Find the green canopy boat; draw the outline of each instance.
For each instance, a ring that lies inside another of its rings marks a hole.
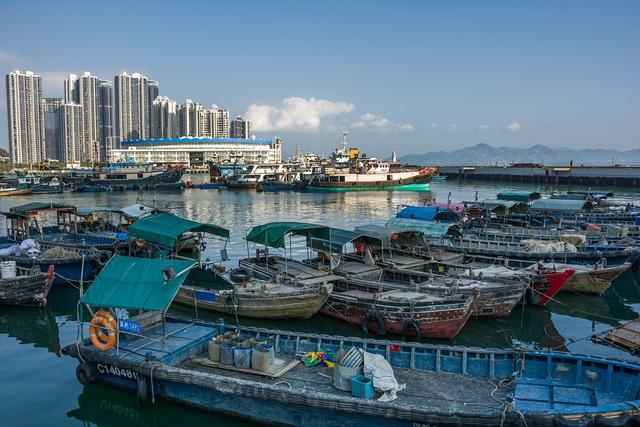
[[[504,191],[497,194],[497,199],[502,200],[508,200],[526,203],[536,200],[541,198],[541,194],[537,192],[525,191]]]
[[[160,256],[165,256],[169,255],[167,248],[176,253],[187,256],[197,258],[200,252],[202,240],[196,233],[206,233],[229,240],[229,230],[213,224],[202,223],[190,220],[168,213],[158,213],[153,215],[147,216],[139,219],[129,226],[129,234],[131,237],[152,243],[161,247]]]

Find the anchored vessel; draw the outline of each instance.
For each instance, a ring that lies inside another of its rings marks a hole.
[[[104,342],[96,334],[63,348],[63,353],[78,359],[77,378],[83,384],[97,382],[135,392],[140,403],[160,398],[209,411],[222,412],[254,421],[295,426],[354,425],[406,426],[425,425],[451,426],[468,425],[564,425],[568,423],[589,423],[593,419],[623,424],[639,414],[640,367],[635,364],[601,358],[554,352],[480,349],[364,339],[327,335],[298,333],[190,320],[164,315],[176,291],[195,262],[180,260],[125,261],[130,264],[117,283],[99,276],[80,301],[88,306],[148,310],[145,314],[127,320],[115,319],[104,311],[97,313],[91,324],[94,332],[99,321],[110,331]],[[341,353],[355,347],[387,360],[399,383],[407,385],[392,401],[369,400],[332,387],[330,368],[324,366],[306,367],[297,357],[300,353],[321,351]],[[263,372],[212,362],[207,358],[210,341],[227,333],[260,342],[273,349],[274,358],[281,367],[278,371]],[[166,269],[172,270],[174,275],[166,276]]]
[[[365,156],[361,156],[358,149],[354,148],[347,149],[347,131],[343,132],[342,148],[335,149],[331,156],[331,164],[322,168],[322,172],[311,176],[306,183],[306,190],[312,192],[330,192],[380,190],[394,190],[427,191],[432,177],[438,170],[434,168],[425,168],[417,166],[402,165],[396,162],[387,162]]]

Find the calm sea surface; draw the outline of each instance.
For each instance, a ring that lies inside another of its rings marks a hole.
[[[143,408],[137,408],[135,395],[95,385],[83,387],[75,379],[76,360],[60,355],[60,348],[75,341],[77,330],[75,319],[78,291],[70,287],[55,287],[50,294],[48,307],[41,309],[0,307],[0,426],[46,425],[151,426],[187,425],[193,427],[203,425],[247,426],[252,424],[215,414],[207,414],[163,402]],[[0,199],[0,211],[28,202],[53,200],[83,206],[123,207],[137,202],[161,207],[188,218],[215,223],[231,230],[231,242],[226,246],[232,260],[225,263],[229,268],[237,264],[237,259],[255,250],[242,239],[251,226],[271,221],[295,220],[319,223],[345,228],[370,222],[382,223],[396,213],[402,205],[421,204],[430,199],[445,202],[450,192],[452,201],[473,200],[477,192],[479,198],[495,198],[496,192],[508,189],[536,190],[543,192],[568,189],[560,187],[546,188],[488,183],[463,184],[449,182],[433,184],[429,193],[399,192],[359,192],[338,194],[268,193],[258,194],[252,191],[201,190],[195,189],[177,193],[103,193],[93,194],[67,193],[50,197],[25,196]],[[508,318],[470,320],[461,333],[451,344],[500,348],[516,346],[530,348],[568,350],[574,352],[638,360],[624,352],[596,344],[586,337],[637,317],[640,312],[640,278],[628,272],[602,298],[563,294],[544,308],[516,308]],[[361,329],[318,315],[309,320],[294,322],[243,322],[276,328],[360,336]],[[639,201],[640,193],[617,188],[615,198],[621,201]],[[210,239],[205,256],[218,261],[222,242]],[[305,255],[304,243],[295,239],[291,242],[293,256],[301,257]],[[179,308],[181,314],[192,314],[188,308]],[[0,232],[5,232],[2,222]]]

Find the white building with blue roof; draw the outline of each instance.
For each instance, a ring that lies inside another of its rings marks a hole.
[[[111,149],[109,158],[111,162],[122,161],[126,159],[138,162],[145,162],[171,164],[179,163],[189,167],[202,165],[207,161],[219,162],[232,161],[243,161],[247,163],[277,163],[281,161],[283,139],[279,137],[268,139],[213,138],[193,138],[184,137],[176,138],[133,140],[122,141],[120,149]]]

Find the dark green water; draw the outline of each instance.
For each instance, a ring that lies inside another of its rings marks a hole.
[[[60,356],[60,348],[74,341],[77,333],[76,314],[78,291],[69,287],[55,287],[50,294],[48,307],[41,309],[0,307],[0,426],[27,426],[36,425],[159,426],[182,425],[191,427],[207,425],[247,426],[252,424],[215,414],[207,414],[164,402],[138,409],[134,395],[96,385],[83,387],[75,379],[76,360]],[[297,220],[328,224],[345,228],[368,222],[382,222],[392,216],[402,204],[422,204],[426,199],[435,197],[440,202],[446,201],[448,193],[452,192],[452,201],[473,200],[476,190],[481,198],[493,198],[498,191],[515,188],[544,191],[562,190],[567,188],[537,188],[480,183],[462,185],[454,182],[433,184],[430,193],[387,192],[328,194],[263,194],[209,190],[189,190],[179,193],[153,195],[133,193],[65,194],[54,198],[81,206],[125,206],[137,202],[162,207],[189,218],[216,223],[232,230],[232,241],[228,247],[232,260],[226,264],[231,267],[248,251],[242,237],[250,226],[274,220]],[[594,343],[586,337],[637,317],[640,312],[640,278],[627,272],[602,298],[563,294],[545,308],[517,307],[507,319],[490,319],[470,320],[462,332],[451,344],[488,347],[517,347],[554,349],[640,361],[624,352]],[[361,336],[359,328],[319,315],[307,321],[267,322],[247,321],[243,323],[275,328]],[[0,199],[0,211],[31,201],[49,201],[49,197],[26,196]],[[639,201],[640,193],[618,189],[616,196],[621,200]],[[221,243],[210,240],[206,255],[217,260]],[[304,256],[303,242],[293,240],[293,256]],[[188,308],[177,308],[180,314],[192,314]],[[219,316],[201,313],[199,317],[215,319]]]

